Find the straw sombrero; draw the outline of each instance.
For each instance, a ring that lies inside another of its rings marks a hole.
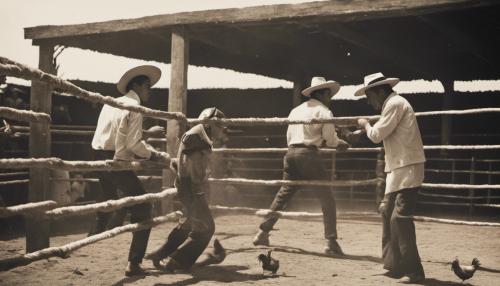
[[[120,93],[123,94],[127,93],[126,88],[128,84],[134,77],[138,76],[143,75],[147,76],[150,80],[151,87],[152,86],[157,83],[161,76],[161,70],[155,66],[149,65],[142,65],[133,68],[124,73],[117,84],[117,88]]]
[[[368,89],[373,87],[382,85],[387,84],[393,87],[400,81],[398,78],[386,78],[382,73],[378,72],[378,73],[371,74],[364,77],[364,85],[366,85],[355,92],[355,96],[361,96],[365,95],[365,91]]]
[[[302,93],[305,96],[309,97],[313,91],[323,89],[330,89],[332,93],[332,96],[336,94],[339,90],[340,88],[340,84],[335,81],[330,81],[332,80],[326,81],[325,77],[313,77],[311,81],[311,86],[303,90]]]

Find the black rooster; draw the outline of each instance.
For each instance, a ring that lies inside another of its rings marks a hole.
[[[258,255],[258,259],[262,266],[263,270],[263,272],[265,271],[269,271],[274,275],[278,271],[279,267],[279,260],[275,259],[271,257],[271,250],[269,250],[267,255],[263,254]]]
[[[468,266],[460,266],[458,258],[455,258],[455,259],[452,263],[451,269],[454,271],[455,275],[461,279],[462,279],[462,282],[474,276],[475,271],[479,268],[480,264],[479,260],[475,257],[472,261],[472,265]]]

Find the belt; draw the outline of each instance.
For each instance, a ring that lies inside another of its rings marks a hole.
[[[319,148],[315,145],[298,144],[292,144],[288,147],[293,148],[302,148],[313,149],[317,149]]]

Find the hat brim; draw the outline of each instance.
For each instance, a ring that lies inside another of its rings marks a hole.
[[[388,84],[392,87],[399,83],[400,79],[398,78],[386,78],[388,79],[381,80],[363,87],[356,91],[354,95],[357,96],[361,96],[365,95],[365,91],[370,88],[381,85]]]
[[[161,76],[161,71],[158,67],[150,65],[143,65],[141,66],[135,67],[131,69],[124,73],[117,84],[117,88],[120,93],[123,94],[127,93],[126,88],[128,84],[134,77],[138,76],[143,75],[148,77],[150,81],[150,86],[154,86],[159,80]]]
[[[334,81],[327,81],[325,83],[307,88],[302,91],[301,94],[307,97],[310,97],[311,93],[316,90],[325,89],[330,89],[332,93],[332,98],[338,92],[340,88],[340,84]]]

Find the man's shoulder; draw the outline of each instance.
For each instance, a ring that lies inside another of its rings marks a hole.
[[[386,104],[387,107],[394,107],[398,106],[402,107],[406,105],[409,105],[409,103],[405,98],[398,94],[395,94],[395,95],[388,99],[388,100]]]
[[[181,141],[182,143],[185,147],[185,149],[200,149],[207,148],[210,146],[210,142],[208,142],[206,136],[204,135],[205,133],[203,125],[199,124],[186,131],[182,137]]]

